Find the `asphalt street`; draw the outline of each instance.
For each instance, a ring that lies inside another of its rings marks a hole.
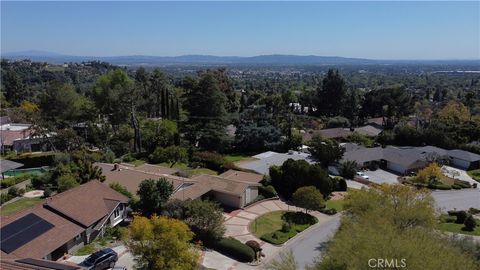
[[[285,246],[282,250],[284,251],[288,250],[292,250],[294,255],[297,262],[298,269],[304,269],[307,264],[311,264],[314,258],[322,255],[326,246],[326,244],[333,236],[337,230],[340,224],[341,215],[338,214],[329,220],[312,228],[297,238],[295,238]]]

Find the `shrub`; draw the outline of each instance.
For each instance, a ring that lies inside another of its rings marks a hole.
[[[345,179],[340,177],[336,177],[337,183],[336,182],[337,186],[337,191],[347,191],[347,184]]]
[[[194,152],[192,156],[192,162],[201,163],[205,167],[216,171],[220,171],[223,170],[223,166],[225,162],[225,161],[224,157],[220,154],[213,152],[203,151],[201,152]]]
[[[51,166],[54,164],[56,155],[55,153],[42,153],[40,154],[27,154],[21,155],[18,157],[11,159],[12,161],[20,163],[25,165],[21,168],[29,168],[47,166]]]
[[[249,246],[233,238],[224,238],[215,244],[215,250],[225,255],[237,260],[241,262],[252,262],[255,258],[255,253],[253,249]]]
[[[468,216],[468,214],[464,211],[458,211],[456,215],[457,218],[456,221],[457,224],[463,224],[467,218]]]
[[[459,180],[460,179],[455,179],[454,181],[454,185],[459,186],[462,188],[471,188],[471,184],[467,181]]]
[[[328,215],[335,215],[337,212],[337,210],[333,208],[325,209],[327,208],[320,210],[320,212]]]
[[[257,241],[253,240],[250,240],[245,243],[245,244],[254,250],[254,252],[258,252],[263,250],[262,249],[260,245]]]
[[[474,215],[480,213],[480,210],[476,208],[469,208],[468,213]]]
[[[462,187],[458,185],[455,184],[451,186],[453,188],[451,189],[456,189],[457,190],[462,189]]]
[[[14,198],[12,196],[8,194],[2,194],[4,193],[0,194],[0,205],[3,204],[8,201]]]
[[[283,214],[282,219],[288,223],[293,224],[307,224],[311,225],[315,224],[318,220],[314,217],[311,215],[301,212],[285,212],[287,213]]]
[[[14,185],[25,181],[29,179],[30,177],[30,175],[24,173],[13,177],[9,177],[1,181],[1,188],[5,188],[10,187]]]
[[[476,225],[476,220],[474,219],[472,215],[468,215],[468,216],[465,220],[463,224],[464,224],[464,228],[461,229],[463,230],[470,231],[474,231],[477,224]]]
[[[260,186],[259,189],[259,194],[263,195],[264,198],[269,198],[277,196],[277,193],[275,189],[272,185],[267,185],[269,186]]]
[[[449,223],[454,223],[456,221],[456,217],[454,216],[444,216],[441,218],[442,222]]]
[[[288,232],[290,231],[292,227],[290,223],[288,222],[284,222],[282,225],[281,231],[284,232]]]
[[[52,191],[50,187],[46,187],[48,188],[45,188],[43,197],[44,196],[46,198],[50,197],[52,193]]]
[[[19,189],[17,187],[13,186],[11,187],[10,187],[8,191],[8,195],[13,196],[11,197],[16,197],[20,195],[19,193]]]
[[[441,184],[429,184],[428,187],[432,189],[447,190],[449,190],[453,188],[449,185]]]

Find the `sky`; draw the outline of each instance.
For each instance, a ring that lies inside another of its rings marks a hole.
[[[266,54],[283,54],[337,56],[376,59],[480,59],[480,2],[255,2],[16,2],[1,1],[1,53],[35,50],[47,51],[70,55],[93,56],[143,55],[172,56],[191,54],[203,54],[225,56],[250,56]]]

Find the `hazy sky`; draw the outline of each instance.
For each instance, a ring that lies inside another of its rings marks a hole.
[[[9,2],[1,1],[1,49],[2,53],[30,50],[40,50],[72,55],[107,56],[122,55],[157,55],[168,56],[190,54],[231,55],[246,56],[265,54],[308,54],[379,59],[480,59],[480,2],[257,2],[70,2]]]

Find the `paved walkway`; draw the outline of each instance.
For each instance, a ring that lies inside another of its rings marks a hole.
[[[225,220],[226,230],[225,237],[233,237],[244,243],[249,240],[254,240],[260,243],[267,260],[280,252],[285,246],[276,246],[256,238],[248,229],[250,223],[258,217],[269,212],[284,210],[285,211],[303,211],[304,209],[289,205],[279,199],[263,201],[243,209],[233,211],[233,212],[224,214],[226,221]],[[259,267],[246,264],[240,263],[214,251],[205,251],[203,258],[203,265],[210,268],[219,269],[258,269]],[[333,218],[332,217],[315,211],[309,212],[309,213],[317,218],[319,222],[305,231],[288,241],[283,245],[288,245],[289,242],[306,233],[313,227],[318,227]]]

